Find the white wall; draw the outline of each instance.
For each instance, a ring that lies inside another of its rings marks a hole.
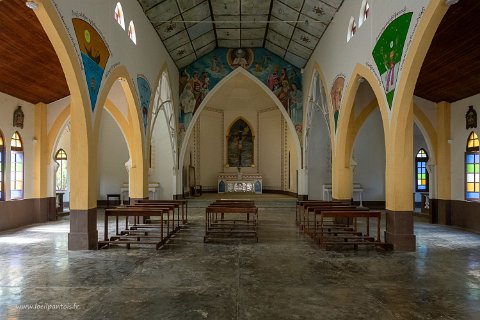
[[[154,183],[159,183],[160,187],[156,194],[157,199],[172,199],[174,192],[173,183],[174,175],[173,175],[175,163],[170,151],[172,147],[170,140],[169,129],[163,111],[158,116],[155,124],[151,142],[151,165],[152,165],[149,171],[149,182]]]
[[[223,142],[225,138],[223,118],[223,111],[219,112],[214,111],[204,110],[200,117],[200,163],[197,165],[199,184],[209,189],[216,189],[217,183],[217,173],[224,171]]]
[[[411,35],[412,35],[418,18],[422,15],[422,11],[428,4],[430,0],[408,0],[404,1],[388,0],[369,0],[370,9],[369,17],[357,31],[350,41],[347,44],[347,32],[350,19],[353,15],[358,27],[360,8],[362,1],[345,1],[324,34],[316,48],[312,56],[305,67],[304,78],[304,88],[309,88],[312,77],[315,63],[318,63],[324,75],[329,89],[331,88],[336,76],[339,74],[345,75],[346,79],[344,88],[346,88],[350,80],[350,76],[356,64],[371,65],[375,74],[379,75],[373,59],[372,52],[378,37],[393,15],[405,9],[405,12],[413,12],[410,28],[407,34],[404,52],[408,49]],[[401,76],[402,72],[400,69],[397,81]],[[400,68],[404,65],[402,60]]]
[[[99,133],[98,144],[97,163],[98,199],[102,200],[106,199],[106,194],[113,193],[120,193],[120,189],[124,183],[128,183],[128,175],[125,166],[125,162],[129,161],[129,157],[127,145],[118,125],[110,114],[104,110],[101,121]]]
[[[354,172],[353,182],[361,184],[364,190],[363,195],[363,200],[378,201],[385,201],[385,169],[386,167],[384,134],[381,116],[379,108],[376,108],[366,120],[359,132],[355,140],[353,152],[353,159],[357,162],[357,166]]]
[[[320,110],[316,111],[314,107],[311,114],[312,118],[311,125],[309,132],[309,142],[306,163],[308,171],[308,195],[310,200],[323,199],[323,184],[331,184],[331,150],[327,127],[322,113]]]
[[[258,152],[258,169],[259,173],[263,174],[263,188],[273,190],[282,190],[282,182],[281,177],[282,165],[281,158],[282,160],[281,147],[282,140],[281,124],[283,120],[282,113],[277,109],[260,113],[259,116],[259,128],[258,141],[259,145]]]
[[[18,131],[23,142],[24,152],[24,199],[33,198],[34,154],[34,145],[32,141],[34,137],[35,126],[34,121],[35,112],[33,104],[27,102],[9,95],[0,92],[0,108],[2,115],[0,118],[0,129],[3,133],[5,141],[6,153],[5,151],[6,163],[4,168],[5,172],[4,180],[5,194],[5,200],[10,200],[10,141],[15,131]],[[13,127],[13,114],[19,105],[22,106],[22,110],[24,114],[24,125],[23,129],[17,127]]]
[[[465,124],[465,116],[469,106],[473,105],[477,113],[477,116],[480,115],[480,93],[471,97],[455,102],[451,104],[451,138],[452,142],[450,145],[451,149],[451,200],[465,200],[465,155],[468,136],[473,130],[480,137],[480,127],[467,130]]]

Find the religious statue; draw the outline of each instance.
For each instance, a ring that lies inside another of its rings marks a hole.
[[[475,109],[473,109],[473,106],[469,106],[469,108],[466,114],[466,129],[475,128],[477,127],[477,115]]]
[[[21,106],[17,106],[19,107],[14,111],[13,120],[13,126],[16,127],[23,129],[24,121],[24,114],[22,110],[21,111]]]

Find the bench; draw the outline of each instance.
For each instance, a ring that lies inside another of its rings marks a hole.
[[[258,208],[250,203],[222,204],[214,203],[206,208],[205,225],[205,231],[204,242],[206,242],[210,239],[215,238],[224,237],[237,238],[247,236],[253,237],[258,242],[257,226],[258,216]],[[225,219],[225,213],[235,217],[232,219]],[[239,215],[243,215],[247,215],[245,219],[239,218],[241,219],[235,218]],[[221,214],[221,219],[218,221],[218,214]],[[250,215],[253,215],[253,219],[250,219]]]
[[[157,250],[172,236],[168,229],[166,234],[164,234],[163,222],[156,226],[156,230],[151,230],[140,232],[135,228],[136,224],[132,225],[129,229],[129,224],[128,217],[144,217],[159,216],[162,222],[164,219],[164,213],[168,216],[169,210],[168,208],[154,208],[132,207],[116,207],[118,208],[107,209],[105,210],[104,233],[104,240],[98,242],[98,248],[107,247],[113,244],[126,244],[129,249],[131,244],[150,244],[155,245]],[[108,225],[108,218],[113,216],[117,217],[126,216],[126,221],[125,230],[119,233],[118,218],[116,221],[116,235],[109,238]],[[169,225],[168,220],[166,225]]]
[[[176,204],[180,205],[182,212],[182,223],[184,224],[188,223],[188,202],[185,200],[153,200],[145,199],[143,200],[138,200],[134,203],[149,204]]]
[[[318,228],[315,229],[314,238],[316,240],[318,234],[318,242],[322,247],[327,248],[327,246],[338,245],[342,246],[347,245],[352,245],[356,248],[360,245],[382,245],[380,229],[381,223],[381,212],[377,211],[359,210],[331,210],[317,209],[315,211],[315,215],[319,214],[319,221]],[[338,230],[329,230],[328,227],[327,218],[331,218],[335,219],[340,218],[344,218],[353,219],[353,229],[345,229],[346,232],[341,232]],[[377,233],[376,237],[370,237],[370,218],[373,218],[377,220]],[[366,233],[358,231],[357,219],[362,218],[366,219]]]

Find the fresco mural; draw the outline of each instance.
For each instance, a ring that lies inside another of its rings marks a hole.
[[[334,120],[334,127],[336,133],[339,114],[339,113],[341,106],[342,94],[345,83],[345,76],[343,75],[337,75],[332,85],[331,92],[330,91],[331,96]]]
[[[140,75],[138,76],[137,77],[137,82],[139,93],[141,111],[143,122],[145,136],[147,133],[148,119],[150,102],[151,92],[151,88],[149,84],[149,83],[144,76]]]
[[[107,46],[95,28],[85,21],[78,18],[73,18],[72,21],[74,27],[77,40],[81,53],[81,54],[87,86],[89,93],[92,112],[94,111],[101,83],[107,62],[110,56],[110,53]]]
[[[229,167],[251,167],[254,163],[254,157],[253,153],[254,147],[253,138],[253,134],[248,124],[242,119],[238,119],[231,126],[227,136],[227,163]]]
[[[399,70],[399,63],[402,59],[405,41],[412,17],[413,13],[409,12],[400,16],[391,22],[384,30],[378,39],[376,44],[372,52],[372,55],[379,72],[386,95],[389,108],[391,109],[394,95],[397,83],[397,78]]]
[[[207,54],[188,66],[180,70],[179,88],[180,96],[179,131],[180,142],[189,125],[194,114],[209,91],[234,69],[241,67],[247,70],[265,84],[278,98],[293,122],[300,140],[302,135],[303,127],[303,104],[302,81],[300,69],[290,64],[274,54],[263,48],[238,48],[232,49],[219,48]]]

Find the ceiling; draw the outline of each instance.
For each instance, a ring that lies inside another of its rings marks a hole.
[[[166,0],[138,0],[147,16],[156,30],[177,66],[181,68],[193,62],[203,55],[219,47],[231,48],[248,47],[263,47],[276,54],[285,60],[300,68],[304,67],[327,27],[342,4],[344,0]]]
[[[414,94],[423,98],[436,102],[444,101],[453,102],[480,93],[480,35],[478,31],[478,20],[480,16],[480,0],[462,0],[450,7],[442,21],[434,37],[421,69]]]
[[[69,95],[69,91],[62,68],[55,52],[47,36],[33,11],[25,6],[25,1],[17,0],[5,0],[0,2],[0,71],[0,91],[34,104],[40,102],[49,103]]]
[[[56,54],[42,27],[32,10],[28,9],[23,0],[2,0],[0,4],[0,19],[2,28],[0,28],[0,91],[31,103],[49,103],[69,95],[68,87],[60,64]],[[477,27],[477,20],[480,15],[480,0],[461,0],[458,4],[452,5],[442,22],[433,40],[422,67],[415,91],[415,95],[437,102],[442,101],[453,102],[480,93],[480,33],[475,31]],[[187,12],[203,3],[208,2],[210,12],[214,12],[213,16],[217,21],[232,16],[230,21],[247,20],[248,4],[269,3],[268,14],[269,20],[279,19],[279,13],[274,11],[278,6],[299,8],[293,3],[303,3],[303,9],[297,12],[303,12],[312,4],[298,0],[288,0],[289,6],[284,5],[282,1],[227,0],[223,2],[198,0],[166,0],[160,3],[173,2],[178,4],[177,10],[182,11],[181,17],[191,19]],[[298,45],[293,34],[303,31],[299,26],[288,23],[280,24],[270,24],[262,27],[266,36],[263,40],[266,48],[288,60],[294,53],[289,54],[288,48]],[[205,39],[212,31],[215,36],[211,43],[201,47],[195,47],[201,40],[186,43],[192,45],[193,55],[198,56],[212,50],[218,45],[221,46],[231,40],[240,45],[245,45],[245,39],[223,39],[218,36],[230,29],[238,30],[243,37],[248,28],[259,29],[251,25],[237,24],[237,29],[231,27],[236,25],[229,22],[223,25],[219,24],[204,35]],[[275,29],[291,29],[290,45],[281,47],[282,43],[270,37],[285,37]],[[234,12],[216,11],[212,8],[214,4],[229,8],[231,2],[243,7]],[[158,1],[150,0],[140,0],[151,12]],[[194,25],[181,22],[181,27],[188,35]],[[343,0],[331,1],[339,6]],[[316,1],[317,5],[325,6],[324,2]],[[192,52],[186,58],[192,59]],[[260,8],[255,13],[261,13]],[[211,15],[204,19],[210,19]]]

